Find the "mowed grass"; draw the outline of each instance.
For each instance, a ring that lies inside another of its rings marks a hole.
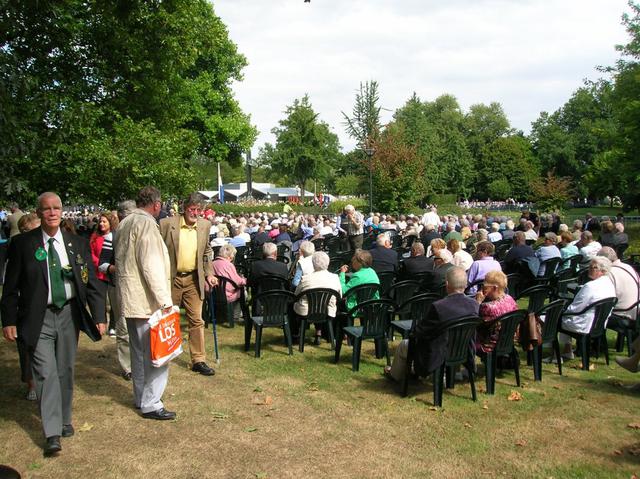
[[[629,477],[640,471],[640,431],[627,425],[640,423],[638,393],[625,388],[640,379],[613,364],[607,366],[599,359],[594,372],[579,371],[579,360],[567,362],[561,378],[554,365],[544,365],[543,382],[534,383],[531,368],[522,363],[523,386],[517,389],[512,371],[506,371],[498,380],[495,397],[484,394],[484,376],[479,379],[479,400],[473,403],[467,382],[445,392],[443,408],[433,408],[431,382],[412,383],[409,398],[400,398],[395,385],[381,375],[385,360],[375,360],[372,343],[364,347],[360,372],[354,374],[350,368],[351,347],[344,345],[340,364],[334,365],[328,344],[306,346],[305,353],[288,356],[280,330],[266,330],[262,358],[244,352],[242,328],[219,327],[222,361],[214,378],[201,377],[188,370],[188,352],[173,362],[165,398],[166,407],[179,412],[177,421],[157,422],[141,419],[132,406],[131,384],[118,377],[114,340],[107,338],[97,344],[81,338],[78,355],[74,409],[75,437],[63,440],[63,450],[59,458],[43,459],[40,425],[35,404],[23,400],[24,388],[19,381],[17,356],[14,346],[5,342],[0,346],[0,369],[4,381],[0,400],[0,433],[3,439],[0,462],[17,468],[25,477],[168,478],[226,477],[237,478],[329,477]],[[520,401],[508,400],[513,390],[523,395]]]
[[[190,372],[188,351],[172,363],[164,399],[167,409],[178,411],[177,421],[161,422],[143,420],[132,406],[131,384],[119,376],[113,338],[94,343],[81,335],[78,353],[74,407],[75,437],[63,440],[63,450],[58,458],[42,457],[43,438],[36,405],[24,400],[25,388],[20,382],[17,352],[13,344],[0,341],[0,439],[0,464],[12,465],[26,478],[291,478],[391,478],[480,478],[487,477],[550,478],[630,478],[640,470],[640,392],[627,388],[640,381],[640,377],[615,366],[614,337],[609,337],[611,365],[606,367],[603,358],[595,361],[595,371],[581,372],[579,359],[565,363],[561,377],[554,365],[543,365],[543,381],[536,383],[522,353],[522,388],[517,388],[512,370],[499,375],[494,396],[485,395],[483,367],[479,366],[478,401],[473,403],[467,381],[444,393],[444,408],[434,408],[431,381],[412,382],[408,398],[398,396],[397,386],[381,375],[385,361],[375,359],[371,343],[363,348],[360,373],[351,372],[351,347],[343,345],[341,362],[335,366],[328,344],[306,346],[305,352],[288,356],[280,330],[264,330],[262,358],[254,359],[253,350],[244,353],[242,326],[231,329],[219,326],[221,359],[216,376],[208,378]],[[640,252],[639,227],[630,227],[631,252]],[[213,365],[212,335],[207,330],[208,361]],[[508,400],[514,390],[523,396],[519,401]],[[397,340],[391,344],[392,355],[397,345]]]

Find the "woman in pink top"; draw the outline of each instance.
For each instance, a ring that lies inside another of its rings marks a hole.
[[[228,282],[226,284],[226,293],[227,301],[230,303],[237,301],[241,295],[241,288],[246,285],[246,279],[238,274],[233,261],[236,254],[236,248],[232,245],[226,244],[220,247],[219,253],[212,263],[212,266],[214,275],[227,278],[234,282],[237,285],[238,289]]]
[[[518,307],[514,299],[506,293],[507,283],[507,276],[501,271],[489,271],[485,276],[482,288],[476,295],[476,301],[480,304],[479,315],[482,321],[477,330],[476,347],[476,351],[487,353],[492,351],[496,344],[499,337],[500,328],[500,324],[494,322],[495,319],[507,313],[517,310]]]

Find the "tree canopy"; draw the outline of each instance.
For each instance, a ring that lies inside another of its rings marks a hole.
[[[211,162],[223,161],[240,165],[241,152],[254,143],[256,131],[233,97],[231,82],[242,79],[241,71],[247,62],[228,37],[227,29],[206,0],[174,0],[166,2],[92,1],[69,0],[64,2],[42,0],[37,2],[7,2],[0,11],[0,124],[4,136],[0,157],[5,169],[1,194],[27,197],[45,189],[53,189],[72,199],[111,203],[123,197],[130,197],[148,181],[163,187],[165,192],[179,194],[195,187],[194,157],[205,157]]]

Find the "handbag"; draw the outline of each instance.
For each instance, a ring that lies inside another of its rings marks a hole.
[[[182,345],[182,338],[180,330],[180,309],[176,306],[172,306],[171,310],[167,313],[163,315],[162,310],[158,310],[152,314],[148,321],[150,328],[150,350],[152,363],[154,367],[160,367],[164,365],[169,361],[178,356],[183,352]]]
[[[542,330],[541,323],[535,314],[532,312],[527,315],[527,319],[519,325],[519,341],[524,350],[530,351],[542,344]]]

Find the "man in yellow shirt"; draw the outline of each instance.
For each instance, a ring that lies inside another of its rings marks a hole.
[[[199,194],[193,193],[183,203],[183,215],[163,219],[160,223],[160,232],[169,252],[172,283],[171,292],[174,305],[184,307],[189,326],[189,342],[192,366],[192,370],[206,376],[211,376],[215,374],[214,370],[205,363],[205,355],[204,322],[202,318],[202,308],[206,290],[218,283],[213,274],[211,264],[213,253],[208,241],[209,236],[210,222],[197,216],[202,206]]]

